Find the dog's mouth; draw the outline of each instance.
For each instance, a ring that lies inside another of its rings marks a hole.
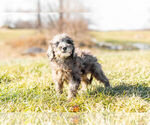
[[[72,53],[71,51],[64,50],[62,51],[61,52],[60,57],[65,58],[69,57]]]
[[[65,52],[63,49],[62,53],[68,53],[65,49]]]
[[[71,54],[69,53],[63,53],[59,56],[64,59],[68,58]]]
[[[72,53],[67,51],[62,51],[62,54],[65,55],[70,55]]]

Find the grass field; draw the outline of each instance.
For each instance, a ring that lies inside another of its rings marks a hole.
[[[123,44],[136,42],[137,43],[146,43],[150,44],[150,31],[112,31],[110,32],[91,32],[90,34],[94,37],[99,41],[111,42],[112,43]]]
[[[19,38],[21,38],[22,36],[22,38],[33,35],[37,32],[36,31],[31,29],[32,30],[28,29],[0,29],[0,42],[1,42],[14,39]]]
[[[0,69],[0,111],[3,112],[39,112],[47,111],[52,112],[70,112],[74,111],[74,106],[77,106],[77,112],[86,112],[84,111],[93,112],[149,112],[150,110],[150,64],[149,66],[150,58],[150,52],[125,52],[127,51],[117,53],[115,52],[109,52],[105,51],[98,54],[99,56],[99,61],[103,66],[103,68],[111,82],[112,88],[107,90],[104,89],[102,84],[100,84],[95,80],[93,81],[93,85],[89,87],[88,91],[83,94],[79,93],[77,97],[72,101],[68,103],[66,96],[66,88],[61,96],[57,96],[52,83],[50,73],[51,71],[47,59],[29,59],[17,60],[6,62],[1,62]]]
[[[124,44],[130,42],[128,43],[133,42],[137,42],[150,43],[150,31],[119,31],[103,32],[99,32],[93,31],[89,33],[91,34],[91,36],[95,37],[98,41],[102,41],[116,43]],[[14,38],[16,39],[16,38],[32,36],[36,33],[36,30],[28,29],[0,29],[0,41],[5,41],[10,40]]]
[[[43,57],[29,58],[25,58],[6,60],[0,60],[0,112],[5,113],[9,115],[9,119],[4,119],[5,117],[8,118],[5,114],[0,114],[0,123],[6,122],[10,122],[12,124],[17,122],[19,123],[25,122],[16,120],[24,119],[27,123],[31,123],[33,119],[35,122],[37,118],[38,119],[37,123],[43,123],[42,119],[47,121],[47,115],[38,113],[58,113],[63,112],[68,113],[72,113],[76,112],[76,114],[71,115],[71,119],[74,118],[72,124],[79,123],[79,119],[82,117],[86,118],[86,123],[90,124],[92,118],[92,123],[98,123],[103,121],[104,119],[110,121],[105,124],[117,124],[121,122],[125,124],[131,124],[136,125],[140,123],[146,125],[150,120],[149,118],[150,108],[150,51],[114,51],[100,50],[93,52],[98,57],[99,61],[102,65],[104,70],[110,81],[112,88],[108,89],[104,89],[103,84],[98,82],[94,79],[93,83],[84,94],[79,89],[79,95],[71,101],[67,101],[67,86],[65,86],[64,93],[58,96],[54,88],[56,86],[52,83],[51,76],[51,69],[48,62],[48,59]],[[123,44],[126,42],[140,42],[149,43],[150,37],[148,36],[149,32],[147,31],[139,31],[129,32],[92,32],[91,34],[96,37],[98,41],[114,42]],[[4,32],[2,31],[0,29],[0,37],[0,41],[7,41],[8,39],[15,38],[26,35],[30,35],[34,34],[34,31],[17,30],[13,31],[12,30]],[[63,118],[67,118],[70,117],[66,113],[62,118],[62,114],[47,114],[51,116],[51,115],[55,117],[53,123],[54,123]],[[22,115],[16,113],[27,113],[29,114]],[[70,123],[63,119],[64,123]],[[89,113],[83,115],[82,113]],[[1,35],[1,32],[5,33]],[[110,115],[105,115],[110,113]],[[10,114],[15,113],[17,114]]]

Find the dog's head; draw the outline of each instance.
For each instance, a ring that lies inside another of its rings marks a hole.
[[[47,54],[50,60],[57,59],[65,59],[69,57],[72,57],[73,59],[74,51],[74,44],[72,39],[66,34],[59,34],[55,36],[50,42],[47,52]]]

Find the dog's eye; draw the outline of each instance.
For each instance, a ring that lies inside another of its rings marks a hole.
[[[58,46],[59,42],[58,43],[57,41],[55,45]]]
[[[62,46],[60,46],[59,49],[62,49]]]
[[[72,44],[72,41],[70,40],[65,41],[69,44]]]

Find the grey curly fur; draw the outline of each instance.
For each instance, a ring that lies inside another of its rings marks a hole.
[[[93,77],[94,77],[98,80],[104,83],[105,87],[109,87],[110,86],[109,81],[105,75],[100,65],[95,57],[85,52],[80,52],[82,51],[75,52],[75,49],[73,40],[66,34],[58,34],[49,42],[49,46],[47,52],[48,57],[50,61],[50,63],[52,70],[52,75],[53,81],[56,85],[56,91],[60,93],[64,92],[63,91],[63,86],[64,82],[68,83],[69,84],[68,97],[70,99],[73,97],[75,97],[80,84],[81,83],[82,84],[82,88],[84,91],[87,87],[87,85],[91,84]],[[91,78],[86,77],[88,76],[86,75],[91,74]]]

